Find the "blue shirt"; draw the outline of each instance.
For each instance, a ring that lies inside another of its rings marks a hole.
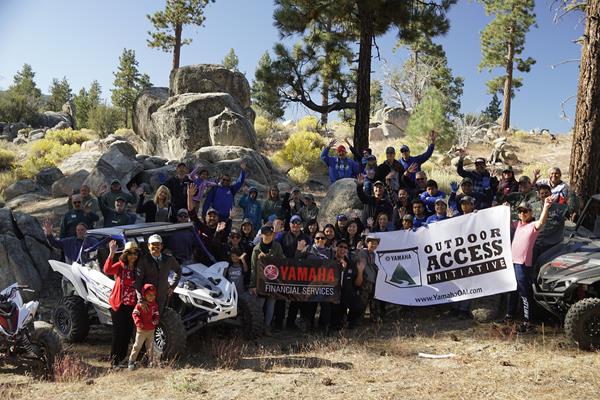
[[[327,165],[330,183],[333,183],[340,179],[347,178],[356,178],[360,170],[358,163],[351,159],[347,158],[341,159],[337,157],[328,156],[330,147],[325,147],[320,156],[321,160]]]
[[[404,168],[405,172],[413,163],[417,164],[417,168],[415,172],[409,174],[410,179],[414,182],[415,178],[416,172],[421,171],[421,164],[425,163],[432,155],[434,149],[434,145],[432,142],[424,153],[417,156],[410,156],[406,161],[402,157],[398,160]]]

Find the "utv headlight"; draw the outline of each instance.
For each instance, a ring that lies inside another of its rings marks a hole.
[[[184,289],[192,291],[196,289],[197,287],[195,283],[191,281],[186,281],[183,286],[184,288]]]

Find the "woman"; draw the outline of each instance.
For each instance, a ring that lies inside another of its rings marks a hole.
[[[355,221],[351,221],[347,227],[346,234],[344,238],[347,240],[349,247],[349,252],[354,252],[361,241],[361,233],[359,229],[358,223]]]
[[[139,198],[136,210],[136,213],[145,215],[145,222],[168,222],[177,223],[177,210],[172,209],[170,190],[162,184],[157,190],[153,199],[144,203],[145,195],[144,191],[142,187],[138,188],[137,195],[138,193]]]
[[[387,214],[383,212],[382,212],[378,214],[378,215],[375,222],[375,226],[373,227],[372,232],[388,232],[394,230],[394,226],[390,223],[389,218]]]
[[[252,251],[255,245],[254,243],[254,239],[256,235],[251,221],[248,219],[244,219],[240,227],[240,233],[241,239],[240,244],[244,254],[244,258],[248,267],[251,263],[251,257]],[[247,287],[250,282],[250,270],[244,272],[244,283]]]
[[[135,242],[127,242],[118,262],[112,263],[118,246],[116,241],[112,240],[109,244],[109,254],[103,269],[105,274],[114,276],[115,282],[109,298],[112,327],[113,332],[110,357],[112,366],[116,366],[126,359],[128,352],[128,346],[135,327],[132,316],[133,309],[137,303],[137,299],[135,287],[136,269],[139,257],[138,247]]]
[[[403,216],[412,212],[412,208],[411,199],[409,192],[405,189],[401,188],[398,192],[397,200],[393,211],[392,222],[396,230],[397,229],[402,229],[402,220]]]
[[[333,225],[332,224],[328,224],[324,227],[323,231],[326,237],[326,247],[331,248],[331,247],[335,247],[336,242],[335,229]]]
[[[311,241],[307,244],[310,245],[314,244],[314,242],[315,236],[320,229],[319,230],[319,225],[316,219],[310,219],[307,224],[304,230],[305,235],[309,237]]]
[[[280,193],[278,187],[275,185],[270,188],[268,194],[268,198],[263,202],[262,209],[262,214],[263,222],[268,221],[270,216],[274,215],[280,218],[285,218],[285,211],[282,199],[280,197]]]

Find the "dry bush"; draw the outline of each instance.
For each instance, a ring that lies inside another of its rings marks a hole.
[[[247,346],[242,339],[236,336],[230,339],[212,339],[206,344],[208,356],[216,363],[217,368],[224,369],[236,369],[247,350]]]
[[[92,367],[84,362],[81,358],[66,353],[64,356],[56,360],[54,364],[54,380],[57,382],[77,382],[86,380],[94,375]]]
[[[293,182],[297,184],[302,185],[307,183],[310,177],[310,172],[304,166],[300,166],[298,167],[294,167],[288,171],[288,175]]]
[[[42,169],[48,167],[55,167],[63,160],[80,150],[80,145],[76,143],[70,144],[61,144],[60,141],[48,138],[45,138],[34,142],[30,146],[28,155],[22,165],[22,169],[25,176],[29,177],[33,177]]]
[[[79,130],[74,130],[69,128],[62,130],[51,130],[46,133],[45,139],[51,140],[59,143],[62,145],[80,144],[86,141],[93,139],[93,136],[89,133],[94,131],[85,130],[88,132],[84,132]]]
[[[8,169],[12,167],[17,157],[17,155],[13,152],[9,150],[1,149],[0,150],[0,170],[4,170]]]
[[[189,376],[174,375],[170,377],[169,382],[172,389],[176,392],[187,394],[201,394],[206,393],[206,383],[198,378],[199,377]]]

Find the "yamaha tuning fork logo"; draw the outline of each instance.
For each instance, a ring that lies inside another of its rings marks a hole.
[[[385,281],[391,285],[401,288],[418,287],[422,285],[419,257],[418,256],[418,246],[413,248],[379,251],[377,253],[380,264],[385,273]]]

